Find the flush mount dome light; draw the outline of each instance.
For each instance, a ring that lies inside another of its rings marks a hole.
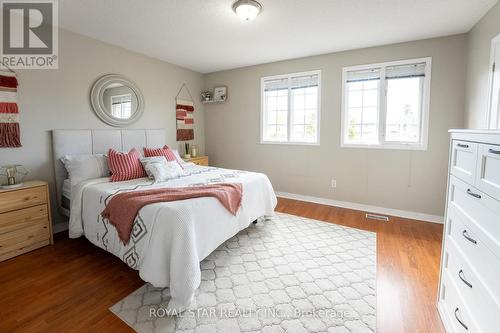
[[[262,8],[261,4],[259,2],[252,0],[237,0],[233,5],[233,11],[241,18],[247,21],[253,20],[257,15],[261,12]]]

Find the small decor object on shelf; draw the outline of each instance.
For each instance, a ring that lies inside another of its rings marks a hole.
[[[191,147],[191,151],[190,156],[193,158],[197,157],[197,150],[196,145],[192,145]]]
[[[213,97],[212,92],[208,91],[204,91],[201,93],[202,99],[202,101],[207,102],[209,102],[213,100],[212,97]]]
[[[214,90],[214,101],[217,102],[224,102],[227,98],[227,87],[223,86],[219,87],[216,87]]]
[[[190,152],[190,147],[189,143],[185,143],[185,153],[184,158],[189,158],[191,157]]]
[[[2,176],[2,182],[0,188],[11,188],[23,186],[22,181],[25,176],[29,173],[27,169],[21,165],[6,165],[1,167],[0,176]],[[6,181],[3,180],[6,178]]]

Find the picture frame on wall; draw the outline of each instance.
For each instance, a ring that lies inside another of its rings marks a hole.
[[[214,101],[217,102],[222,102],[226,101],[227,97],[227,87],[225,86],[214,87]]]

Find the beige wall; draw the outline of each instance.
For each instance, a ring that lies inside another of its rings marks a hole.
[[[208,74],[205,78],[205,87],[210,89],[217,85],[228,85],[228,100],[225,104],[207,105],[205,119],[207,150],[212,163],[218,166],[244,169],[263,172],[269,176],[276,190],[325,198],[438,215],[443,215],[444,208],[448,152],[448,129],[463,127],[464,109],[466,35],[454,36],[324,55],[279,62]],[[412,151],[340,148],[341,90],[341,68],[346,66],[422,57],[433,57],[429,139],[428,151]],[[322,70],[321,146],[263,145],[259,143],[260,127],[260,77],[311,70]],[[329,186],[332,178],[337,179],[337,188],[333,191]]]
[[[94,40],[71,32],[60,30],[59,51],[59,70],[40,70],[18,71],[20,118],[22,148],[8,149],[0,148],[0,165],[15,163],[23,164],[31,171],[30,178],[50,181],[52,193],[54,193],[51,142],[50,130],[59,129],[110,128],[95,115],[91,108],[89,94],[91,86],[96,79],[104,74],[115,73],[125,75],[135,82],[141,90],[145,99],[145,112],[141,119],[130,128],[166,128],[168,132],[168,144],[173,147],[179,146],[175,140],[175,103],[174,98],[184,81],[194,96],[198,96],[203,87],[203,76],[198,73]],[[203,105],[198,103],[195,113],[195,142],[204,152],[204,118]]]
[[[466,95],[466,126],[469,128],[488,128],[488,123],[487,115],[488,109],[488,100],[490,67],[489,69],[490,58],[491,40],[500,33],[500,3],[498,3],[477,23],[469,33],[468,38],[467,88]]]

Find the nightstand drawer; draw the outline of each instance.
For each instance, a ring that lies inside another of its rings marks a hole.
[[[38,223],[18,230],[0,235],[0,261],[13,257],[50,243],[50,233],[48,224]]]
[[[209,161],[208,156],[197,156],[199,157],[194,157],[186,159],[183,160],[186,162],[191,162],[197,165],[203,166],[207,166],[209,165]]]
[[[24,208],[30,207],[47,203],[47,191],[45,186],[40,186],[27,189],[22,189],[14,191],[3,193],[0,202],[0,213],[2,213]]]
[[[204,158],[205,159],[196,159],[191,161],[197,165],[206,166],[208,166],[208,159]]]
[[[0,213],[0,235],[9,232],[24,228],[31,225],[38,224],[48,224],[48,209],[46,204],[41,205],[9,212],[5,213]]]

